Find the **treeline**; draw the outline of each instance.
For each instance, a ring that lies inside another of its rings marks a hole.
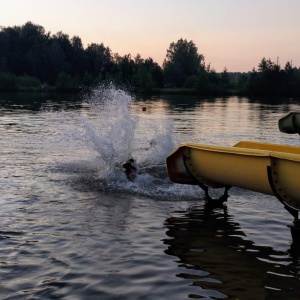
[[[259,64],[257,71],[254,69],[246,75],[239,76],[236,82],[236,88],[240,93],[253,95],[268,96],[300,96],[300,69],[292,66],[292,62],[287,62],[283,68],[281,68],[280,64],[274,62],[269,59],[263,58]]]
[[[133,57],[129,54],[122,56],[112,52],[110,48],[102,44],[91,43],[85,49],[79,36],[70,37],[66,33],[60,32],[53,34],[46,32],[42,26],[28,22],[22,26],[6,27],[0,27],[0,91],[54,89],[60,91],[76,91],[82,88],[93,87],[104,81],[112,81],[118,84],[124,84],[139,92],[156,92],[160,91],[197,93],[202,95],[235,94],[270,95],[300,95],[300,70],[288,62],[283,69],[278,64],[264,58],[258,65],[258,69],[247,73],[229,73],[225,67],[222,73],[218,73],[209,65],[205,64],[204,55],[198,53],[198,49],[193,42],[181,39],[176,42],[171,43],[162,66],[158,65],[152,58],[143,59],[140,55]]]
[[[42,26],[27,22],[24,26],[4,27],[0,28],[0,90],[15,90],[18,88],[54,87],[61,91],[73,91],[83,86],[91,86],[96,85],[101,81],[110,79],[127,84],[131,84],[138,89],[147,89],[163,87],[163,71],[161,67],[150,58],[142,59],[139,54],[133,59],[130,54],[123,56],[113,54],[110,48],[100,44],[93,43],[84,48],[80,37],[76,36],[71,38],[66,34],[59,32],[53,35],[45,30]]]

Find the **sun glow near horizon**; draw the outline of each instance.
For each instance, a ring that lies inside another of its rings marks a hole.
[[[73,1],[65,0],[46,0],[42,1],[34,0],[12,0],[8,1],[0,0],[2,9],[0,13],[1,27],[20,26],[29,21],[42,26],[53,34],[59,31],[66,33],[71,37],[76,35],[81,38],[85,47],[91,43],[101,43],[110,48],[112,52],[120,55],[131,54],[134,58],[138,53],[144,58],[151,57],[157,63],[162,64],[170,44],[182,38],[193,41],[198,48],[198,52],[205,56],[205,62],[210,64],[217,71],[221,71],[226,67],[230,72],[239,71],[246,72],[257,66],[263,57],[276,61],[278,57],[282,67],[288,61],[292,61],[294,66],[300,67],[300,21],[298,14],[300,7],[300,1],[294,0],[255,0],[250,2],[234,0],[217,0],[213,1],[205,0],[167,0],[161,1],[157,0],[147,1],[132,0],[128,1],[116,0],[112,4],[107,1],[86,0],[84,3],[78,0]]]

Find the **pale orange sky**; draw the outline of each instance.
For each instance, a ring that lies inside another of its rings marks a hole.
[[[226,66],[229,71],[250,71],[257,66],[263,57],[269,58],[274,61],[278,59],[282,66],[288,61],[292,61],[294,66],[300,67],[300,0],[151,0],[117,0],[111,1],[89,0],[0,0],[1,9],[0,14],[0,26],[6,26],[22,25],[29,21],[42,26],[53,34],[60,30],[70,36],[78,35],[82,40],[85,47],[91,43],[102,43],[107,46],[115,53],[122,55],[130,53],[133,57],[139,53],[144,58],[150,57],[161,65],[171,42],[175,42],[181,38],[193,41],[198,48],[198,52],[204,55],[206,63],[210,63],[216,71],[222,71]]]

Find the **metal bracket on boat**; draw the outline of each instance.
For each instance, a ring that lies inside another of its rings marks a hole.
[[[275,181],[272,174],[272,169],[269,165],[267,168],[268,177],[269,181],[269,183],[274,194],[279,201],[283,204],[285,209],[294,217],[295,221],[298,221],[298,210],[295,209],[291,207],[286,204],[283,198],[278,191],[275,184]]]
[[[222,204],[227,201],[228,197],[229,197],[228,192],[231,187],[232,186],[225,186],[224,194],[220,197],[216,199],[211,198],[208,192],[209,188],[210,187],[203,185],[205,184],[199,183],[199,187],[203,189],[205,193],[205,198],[207,203],[213,205],[217,205],[217,206]]]
[[[290,228],[292,237],[294,243],[300,243],[300,221],[298,215],[299,211],[298,210],[287,205],[278,191],[275,185],[275,182],[272,173],[272,169],[269,165],[267,168],[269,182],[272,190],[277,199],[284,205],[284,207],[294,218],[293,224],[287,226]]]
[[[216,199],[211,198],[209,194],[209,186],[204,183],[208,183],[209,185],[209,181],[206,180],[197,175],[197,176],[190,171],[187,165],[188,158],[187,155],[183,154],[183,160],[186,170],[190,176],[196,180],[198,185],[205,193],[205,198],[207,202],[207,203],[217,205],[215,204],[219,205],[222,204],[227,201],[228,197],[229,197],[228,192],[228,190],[233,186],[216,186],[212,188],[219,188],[223,187],[225,188],[224,193],[220,198]],[[214,184],[212,183],[211,183],[212,185]]]

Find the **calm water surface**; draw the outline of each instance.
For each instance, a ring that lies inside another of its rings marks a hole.
[[[207,99],[188,97],[159,97],[135,100],[125,93],[112,88],[98,91],[88,97],[44,95],[0,95],[0,190],[1,194],[0,243],[0,299],[188,299],[192,298],[211,299],[300,299],[300,249],[292,243],[289,227],[293,220],[276,198],[235,188],[231,189],[226,207],[211,209],[205,205],[203,192],[195,187],[176,185],[168,180],[164,163],[166,157],[181,141],[226,145],[231,145],[243,139],[298,145],[300,138],[279,133],[277,120],[291,111],[299,110],[299,99],[282,99],[271,102],[265,99],[252,99],[235,97]],[[131,156],[137,160],[139,175],[135,183],[127,182],[121,166]]]

